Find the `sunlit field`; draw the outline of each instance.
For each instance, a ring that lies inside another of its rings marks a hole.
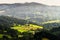
[[[18,26],[14,25],[15,26],[10,28],[12,29],[17,30],[20,32],[33,32],[38,30],[39,29],[43,29],[43,27],[41,26],[31,24],[28,24],[24,25],[16,25]],[[29,25],[29,26],[28,27],[28,25]]]

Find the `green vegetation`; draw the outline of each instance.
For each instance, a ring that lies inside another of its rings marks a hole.
[[[43,27],[38,25],[34,23],[29,21],[29,22],[30,23],[26,24],[27,21],[26,20],[18,19],[10,17],[4,16],[0,16],[0,39],[3,40],[8,40],[6,39],[11,40],[27,40],[34,39],[34,36],[35,32],[41,31],[43,28]]]
[[[60,37],[59,34],[60,36],[60,23],[49,23],[51,22],[47,23],[45,21],[45,24],[41,24],[39,25],[30,21],[28,22],[30,23],[26,23],[27,21],[28,20],[17,19],[12,17],[4,16],[0,16],[0,40],[8,40],[6,39],[11,40],[35,40],[34,36],[36,32],[37,33],[43,31],[45,31],[52,34],[57,36]],[[41,26],[40,27],[40,25],[41,25]],[[40,34],[39,33],[39,35],[40,35]]]
[[[11,29],[18,30],[20,32],[26,32],[35,31],[39,29],[43,29],[43,27],[41,26],[36,25],[32,24],[29,24],[29,26],[27,25],[16,25],[18,26],[14,25],[15,26],[11,27]]]

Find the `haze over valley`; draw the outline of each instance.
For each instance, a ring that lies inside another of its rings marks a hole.
[[[43,4],[34,2],[28,3],[29,2],[25,3],[24,4],[22,3],[7,4],[0,4],[0,15],[9,16],[15,17],[20,19],[24,19],[28,20],[39,23],[41,22],[45,22],[49,20],[60,20],[60,16],[59,18],[60,12],[60,6],[50,6]]]

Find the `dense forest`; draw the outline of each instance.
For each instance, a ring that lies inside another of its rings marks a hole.
[[[57,40],[57,38],[59,38],[60,37],[60,25],[57,23],[52,24],[51,26],[57,24],[56,27],[51,27],[51,29],[49,29],[49,26],[50,24],[42,24],[42,25],[41,24],[39,25],[30,21],[27,23],[27,20],[19,19],[18,18],[8,17],[8,16],[0,16],[0,40],[37,40],[39,38],[40,40],[43,40],[41,38],[43,38],[43,33],[44,33],[44,35],[49,35],[49,38],[51,36],[54,37],[54,39],[56,39]],[[46,26],[46,25],[48,25]],[[50,38],[52,40],[51,38]],[[46,28],[45,28],[46,27]],[[49,29],[49,30],[48,29]],[[40,32],[41,32],[41,33]],[[40,36],[41,36],[41,37]],[[56,36],[56,37],[55,37]],[[40,38],[39,37],[40,37]]]

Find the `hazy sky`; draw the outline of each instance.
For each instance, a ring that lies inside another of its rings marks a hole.
[[[31,2],[37,2],[49,5],[56,5],[60,6],[60,0],[0,0],[0,3],[20,3]]]

